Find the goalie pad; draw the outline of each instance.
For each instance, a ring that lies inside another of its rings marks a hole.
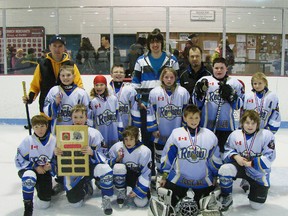
[[[213,191],[208,196],[201,198],[199,202],[201,215],[204,216],[221,216],[223,215],[221,211],[220,210],[222,206],[218,199],[221,193],[220,189]]]
[[[157,200],[154,198],[152,198],[149,206],[148,215],[151,216],[176,216],[174,209],[171,205],[172,193],[173,193],[172,190],[167,189],[162,187],[158,187],[157,190],[158,200]]]

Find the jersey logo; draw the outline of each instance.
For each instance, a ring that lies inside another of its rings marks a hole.
[[[190,146],[186,147],[180,149],[180,153],[178,154],[178,158],[181,159],[186,160],[191,163],[196,163],[200,160],[204,160],[206,156],[207,150],[208,149],[202,148],[199,146],[195,146],[194,148],[191,144]]]
[[[108,110],[106,110],[101,114],[97,115],[96,119],[96,123],[98,126],[101,125],[105,125],[107,126],[113,123],[113,122],[117,122],[116,112],[111,112],[113,111],[106,109]]]
[[[213,92],[209,92],[209,99],[212,103],[213,102],[218,105],[220,104],[220,100],[221,102],[222,100],[219,93],[219,89],[217,89]]]
[[[159,114],[160,118],[166,118],[168,120],[172,120],[176,118],[177,117],[182,117],[182,107],[178,107],[173,104],[169,104],[163,107],[159,107]]]
[[[44,155],[40,155],[39,157],[32,157],[31,156],[30,161],[35,163],[39,165],[45,165],[45,164],[50,162],[50,160],[48,156]]]
[[[125,114],[129,114],[130,112],[129,105],[127,104],[123,104],[120,100],[119,103],[119,113]]]
[[[139,164],[134,163],[136,162],[131,161],[130,162],[126,162],[125,164],[127,168],[127,170],[129,170],[136,173],[140,173],[140,169],[138,165]]]
[[[71,121],[71,112],[72,106],[69,104],[63,104],[61,107],[61,109],[59,113],[58,114],[58,121],[62,122],[60,121],[66,122]]]
[[[160,101],[164,101],[164,97],[162,96],[161,98],[159,95],[157,100]]]

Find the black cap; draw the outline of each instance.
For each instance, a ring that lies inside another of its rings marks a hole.
[[[50,43],[48,44],[51,44],[57,41],[59,41],[64,45],[66,45],[66,41],[65,37],[64,37],[60,35],[56,35],[54,36],[50,39]]]
[[[191,34],[187,37],[190,39],[191,39],[198,36],[198,35],[194,33],[192,34]]]

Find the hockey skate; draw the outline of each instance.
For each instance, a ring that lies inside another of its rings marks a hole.
[[[24,216],[32,216],[33,214],[33,201],[31,200],[24,200],[24,208],[25,208],[24,212]]]
[[[52,189],[52,196],[55,196],[60,193],[64,191],[64,185],[60,183],[57,183]]]
[[[250,185],[248,181],[244,179],[242,179],[240,185],[240,186],[243,190],[245,193],[250,190]]]
[[[113,211],[112,207],[111,206],[111,202],[109,197],[105,195],[106,196],[102,197],[102,204],[103,210],[106,216],[107,215],[111,215]]]
[[[124,188],[120,188],[122,189],[117,189],[117,194],[118,192],[117,197],[117,204],[118,204],[120,208],[122,208],[124,203],[126,199],[127,190]]]
[[[87,181],[89,182],[84,183],[84,188],[86,195],[92,196],[93,194],[93,187],[91,181]]]
[[[229,195],[220,195],[220,199],[219,199],[222,205],[221,210],[223,212],[227,211],[229,208],[233,203],[233,201],[232,194],[227,194]]]

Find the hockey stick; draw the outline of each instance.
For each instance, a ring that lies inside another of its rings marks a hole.
[[[27,123],[28,123],[29,135],[33,134],[31,132],[31,128],[30,117],[29,112],[28,103],[25,104],[26,109]],[[24,81],[22,81],[22,85],[23,89],[24,97],[27,97],[26,86],[26,82]]]
[[[219,103],[217,108],[216,117],[215,121],[214,126],[213,132],[215,133],[217,128],[217,126],[219,119],[221,111],[222,105],[223,105],[222,100],[220,97]]]

